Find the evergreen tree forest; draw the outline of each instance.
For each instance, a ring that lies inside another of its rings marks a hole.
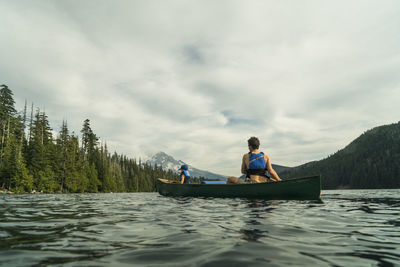
[[[118,192],[150,192],[156,190],[155,184],[156,178],[178,178],[172,171],[164,171],[161,166],[152,166],[116,153],[110,153],[106,144],[99,144],[99,138],[91,127],[89,119],[84,120],[80,137],[69,130],[67,122],[63,122],[57,136],[53,136],[47,114],[32,105],[28,107],[26,101],[23,112],[17,112],[12,90],[6,85],[0,85],[0,189],[6,189],[16,193],[41,192],[47,193]]]
[[[392,124],[380,126],[367,131],[360,136],[343,149],[328,157],[322,160],[312,162],[280,172],[280,176],[285,178],[302,177],[321,173],[323,189],[338,189],[342,188],[359,189],[400,188],[400,122]]]

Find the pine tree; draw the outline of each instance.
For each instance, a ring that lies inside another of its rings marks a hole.
[[[110,157],[108,153],[107,145],[105,143],[104,149],[102,149],[102,153],[100,163],[100,168],[102,171],[103,176],[101,180],[102,184],[102,191],[105,192],[116,192],[117,190],[117,186],[116,181],[112,178],[113,174],[111,168],[111,162]]]
[[[10,169],[12,165],[10,161],[13,156],[12,154],[16,148],[16,141],[13,135],[15,128],[16,120],[17,120],[14,116],[16,115],[16,111],[14,106],[15,102],[13,98],[13,94],[11,90],[4,84],[0,86],[0,133],[1,137],[0,142],[0,186],[9,188],[11,185],[11,175],[16,171]]]
[[[4,154],[3,163],[0,168],[0,177],[2,177],[3,187],[16,192],[29,192],[32,190],[33,182],[33,176],[29,175],[25,165],[25,163],[20,153],[20,147],[18,142],[15,136],[11,136],[7,141]]]
[[[6,120],[10,117],[11,117],[15,116],[16,112],[15,107],[15,102],[13,98],[13,94],[11,90],[7,87],[9,86],[3,84],[3,85],[0,86],[0,122],[8,121]]]
[[[60,191],[60,186],[56,181],[53,169],[56,169],[56,163],[54,159],[56,156],[56,149],[52,137],[51,129],[46,115],[38,109],[35,116],[31,130],[30,138],[28,148],[28,153],[27,157],[28,169],[34,178],[35,186],[38,191],[51,192]]]
[[[64,191],[65,184],[67,173],[68,150],[70,139],[68,131],[67,122],[63,121],[58,137],[56,140],[56,161],[55,174],[57,178],[57,181],[60,185],[61,191]]]
[[[95,158],[96,156],[95,154],[98,147],[98,144],[99,138],[95,135],[90,126],[90,121],[91,120],[87,119],[84,122],[83,127],[81,131],[82,135],[82,147],[84,158],[89,160],[90,163],[94,163]]]
[[[87,162],[85,162],[85,174],[88,180],[87,191],[88,192],[93,193],[98,192],[98,187],[100,184],[100,183],[97,176],[97,171],[94,164],[89,165],[89,163]]]
[[[11,179],[16,172],[16,167],[13,161],[14,156],[13,156],[15,148],[15,139],[13,138],[7,138],[9,139],[5,139],[4,146],[2,151],[0,169],[0,180],[2,188],[8,188],[8,190],[11,186]]]
[[[119,159],[119,157],[117,153],[114,153],[114,154],[111,159],[111,168],[112,178],[115,182],[116,186],[116,192],[124,192],[126,191],[126,187],[124,182],[122,170],[123,164]]]

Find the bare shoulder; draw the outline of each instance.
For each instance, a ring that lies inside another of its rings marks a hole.
[[[243,159],[249,159],[249,154],[247,153],[243,155]]]
[[[268,155],[266,154],[264,154],[264,158],[266,162],[267,161],[270,159]]]

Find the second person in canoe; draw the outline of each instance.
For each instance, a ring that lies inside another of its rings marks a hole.
[[[179,180],[181,184],[190,184],[190,177],[191,177],[190,173],[188,169],[188,165],[186,164],[183,165],[179,168],[181,169],[178,169],[180,179]]]

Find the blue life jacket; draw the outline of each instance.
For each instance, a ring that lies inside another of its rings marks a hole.
[[[257,154],[253,153],[249,153],[249,169],[265,169],[266,167],[264,156],[264,153],[260,152],[262,153]]]
[[[191,183],[190,178],[191,176],[189,171],[185,170],[183,170],[181,174],[180,175],[180,176],[184,175],[184,181],[185,185],[186,183],[190,184]]]
[[[253,153],[249,152],[249,168],[246,172],[246,177],[250,177],[250,175],[254,175],[267,176],[266,173],[266,165],[263,152],[261,152],[258,154]]]

